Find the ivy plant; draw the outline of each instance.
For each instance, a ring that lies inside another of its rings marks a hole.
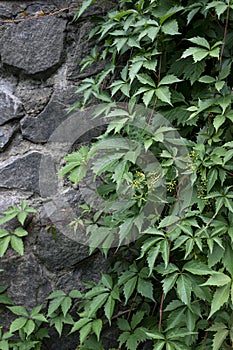
[[[149,349],[160,350],[225,350],[233,348],[232,322],[233,318],[233,193],[232,184],[233,164],[232,63],[233,57],[232,46],[233,0],[214,1],[210,0],[193,1],[189,0],[120,0],[105,16],[93,18],[93,28],[88,38],[97,44],[81,63],[81,71],[101,61],[103,69],[94,76],[84,79],[77,88],[77,93],[83,93],[83,99],[74,104],[70,109],[82,108],[94,104],[99,105],[94,116],[104,115],[109,122],[104,133],[87,146],[83,146],[65,157],[66,165],[59,171],[60,177],[67,176],[69,181],[77,185],[91,172],[96,183],[96,195],[101,198],[101,204],[97,207],[92,203],[81,204],[81,215],[69,224],[77,231],[85,226],[91,254],[96,248],[112,260],[109,273],[104,273],[98,283],[85,283],[82,291],[54,291],[48,297],[47,318],[41,312],[42,308],[38,307],[29,312],[20,306],[8,306],[10,310],[18,316],[12,323],[9,330],[0,330],[0,349],[40,349],[45,335],[43,323],[55,328],[61,337],[64,333],[64,325],[69,328],[70,334],[77,333],[77,348],[82,350],[97,349],[104,350],[104,331],[111,328],[117,329],[118,334],[112,341],[112,349],[136,350],[145,346]],[[23,207],[4,212],[0,220],[1,225],[16,216],[23,226],[27,210],[24,202]],[[95,0],[83,0],[74,19],[81,22],[83,13]],[[3,231],[1,239],[6,241],[3,255],[16,234]],[[182,145],[188,151],[183,154],[178,153]],[[135,106],[142,106],[141,113],[135,113]],[[149,163],[143,162],[149,154],[152,158]]]

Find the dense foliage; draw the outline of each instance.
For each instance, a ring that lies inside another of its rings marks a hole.
[[[84,146],[65,158],[67,163],[60,171],[61,176],[68,174],[69,180],[77,184],[86,176],[91,166],[93,178],[97,181],[97,193],[103,199],[101,207],[82,205],[83,212],[74,224],[76,230],[81,225],[87,225],[87,239],[92,251],[98,247],[106,255],[113,255],[111,272],[103,275],[98,285],[88,284],[84,293],[73,291],[68,295],[61,291],[55,291],[48,297],[49,305],[47,319],[61,336],[64,324],[70,325],[72,333],[79,334],[79,349],[103,349],[101,339],[106,328],[117,327],[119,331],[118,349],[139,350],[143,343],[156,350],[210,350],[229,349],[233,347],[233,193],[232,189],[233,163],[233,114],[231,110],[233,78],[231,73],[233,38],[233,0],[217,1],[203,0],[198,2],[177,0],[119,0],[116,8],[108,12],[107,16],[94,18],[94,26],[89,38],[98,44],[82,62],[82,69],[88,69],[89,65],[102,64],[103,69],[94,77],[85,79],[76,91],[84,96],[73,108],[82,107],[102,101],[96,114],[105,114],[109,121],[106,131],[91,146]],[[10,310],[21,317],[11,325],[10,332],[1,333],[0,349],[14,348],[8,340],[14,332],[20,331],[21,340],[38,342],[24,349],[40,349],[37,326],[44,320],[39,308],[32,310],[29,317],[27,310],[10,306]],[[21,253],[13,242],[18,231],[9,238],[5,230],[1,230],[1,238],[10,243],[15,250]],[[77,15],[77,20],[93,1],[85,0]],[[77,314],[71,317],[70,310],[77,299]],[[151,162],[144,164],[141,159],[149,154],[153,156]],[[141,114],[136,113],[138,106],[142,106]]]

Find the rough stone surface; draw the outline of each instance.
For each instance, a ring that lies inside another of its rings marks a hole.
[[[6,125],[4,126],[0,126],[0,152],[3,152],[6,147],[10,142],[13,137],[14,134],[17,129],[17,126],[15,125]]]
[[[14,95],[13,91],[12,90],[12,86],[9,84],[0,79],[0,125],[2,125],[14,119],[18,119],[23,116],[22,115],[23,109],[22,103],[18,97]]]
[[[39,193],[39,169],[41,157],[41,153],[37,152],[31,152],[31,153],[18,157],[12,160],[7,161],[2,164],[2,168],[0,170],[0,187],[7,188],[11,189],[16,188],[33,192]]]
[[[33,142],[38,143],[43,143],[47,141],[55,129],[68,117],[67,114],[68,108],[70,107],[71,103],[75,101],[74,96],[74,87],[67,87],[62,90],[58,90],[52,97],[48,104],[42,112],[35,118],[29,117],[25,117],[21,122],[21,128],[23,137]]]
[[[50,100],[53,90],[51,87],[47,87],[39,86],[34,84],[22,82],[18,85],[16,93],[22,102],[24,106],[24,108],[27,114],[31,116],[35,116],[44,109],[49,100]]]
[[[64,37],[64,33],[66,22],[62,19],[54,17],[56,16],[47,17],[45,16],[16,24],[12,24],[0,39],[0,53],[3,63],[12,66],[21,70],[27,74],[33,74],[43,72],[60,64],[63,49]]]

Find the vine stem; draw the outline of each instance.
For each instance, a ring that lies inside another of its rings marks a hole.
[[[158,331],[161,332],[162,321],[163,311],[163,305],[165,297],[164,293],[163,291],[160,304],[159,315],[159,320]]]
[[[230,6],[228,6],[226,18],[226,21],[224,31],[223,43],[221,49],[219,61],[220,61],[219,75],[218,79],[220,79],[220,75],[222,70],[223,60],[223,55],[226,43],[226,39],[227,35],[229,22],[230,10]]]
[[[60,9],[50,13],[45,13],[42,11],[34,15],[29,17],[25,16],[24,18],[20,19],[12,19],[0,20],[0,23],[16,23],[23,22],[29,20],[30,20],[41,17],[48,17],[53,16],[62,12],[66,11],[70,9],[77,8],[80,4],[81,3],[76,3],[78,4],[74,5]]]
[[[230,11],[230,6],[228,6],[226,18],[226,21],[224,29],[223,42],[220,53],[219,60],[219,67],[218,82],[220,79],[220,75],[222,70],[223,62],[223,55],[226,43],[226,41],[228,30],[229,21]],[[216,93],[216,87],[214,88],[213,97],[215,97]]]

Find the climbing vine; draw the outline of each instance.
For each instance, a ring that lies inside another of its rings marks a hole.
[[[77,333],[77,350],[104,349],[103,340],[104,331],[111,327],[118,329],[118,336],[113,341],[113,349],[140,350],[145,342],[148,349],[163,350],[210,350],[229,349],[233,347],[233,248],[233,192],[232,188],[233,164],[233,130],[232,95],[233,80],[231,68],[233,56],[232,48],[233,4],[231,0],[218,1],[204,0],[198,2],[177,0],[120,0],[116,6],[103,17],[93,18],[94,24],[89,39],[95,41],[96,45],[80,64],[82,70],[99,63],[103,69],[93,77],[84,79],[76,90],[84,96],[71,109],[97,104],[96,118],[101,114],[109,121],[105,132],[88,146],[83,146],[65,157],[66,165],[59,171],[60,177],[68,177],[68,181],[77,184],[84,180],[90,169],[97,188],[97,194],[102,200],[99,207],[93,203],[81,205],[82,212],[73,225],[77,232],[82,227],[86,227],[87,243],[90,247],[90,253],[99,248],[106,257],[111,256],[112,265],[108,274],[103,274],[98,284],[88,283],[83,291],[74,290],[67,294],[62,291],[54,291],[48,298],[48,310],[41,314],[42,307],[37,306],[30,311],[18,306],[12,306],[4,288],[0,289],[0,302],[5,304],[17,316],[7,332],[3,328],[0,333],[0,349],[40,349],[47,334],[45,325],[54,326],[60,336],[64,325],[70,326],[70,333]],[[2,228],[0,238],[6,246],[0,250],[2,256],[10,243],[17,253],[22,254],[22,241],[26,231],[22,228],[10,234]],[[20,210],[12,209],[4,213],[1,220],[12,213],[23,226],[25,202]],[[75,18],[82,21],[82,14],[94,1],[85,0]]]

